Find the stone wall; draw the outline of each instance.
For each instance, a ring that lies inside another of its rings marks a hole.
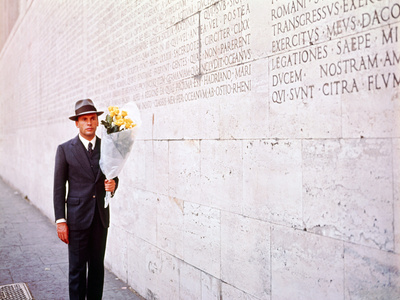
[[[120,178],[120,189],[111,204],[111,220],[106,258],[107,266],[147,299],[395,299],[400,293],[400,199],[399,79],[400,2],[393,0],[279,0],[263,1],[259,0],[61,1],[32,1],[20,17],[0,55],[0,94],[2,123],[0,129],[0,176],[23,193],[52,220],[52,184],[54,157],[57,145],[78,133],[70,120],[75,100],[90,97],[100,109],[133,101],[140,107],[143,122],[140,135]]]

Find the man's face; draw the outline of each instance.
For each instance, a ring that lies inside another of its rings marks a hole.
[[[80,116],[79,116],[77,121],[76,122],[76,127],[79,128],[79,133],[80,131],[81,136],[88,140],[92,140],[94,138],[98,124],[98,118],[97,114],[93,113],[94,114],[88,114]]]

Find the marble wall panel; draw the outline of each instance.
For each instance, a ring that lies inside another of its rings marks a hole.
[[[180,276],[180,292],[179,299],[183,300],[186,299],[201,299],[202,292],[201,277],[201,270],[185,263],[181,263],[179,272]]]
[[[318,78],[320,65],[329,62],[328,50],[331,46],[327,43],[331,38],[323,38],[327,24],[334,21],[339,13],[339,2],[329,3],[314,1],[288,1],[286,2],[273,2],[266,10],[270,18],[265,30],[271,39],[264,45],[269,51],[269,77],[270,127],[272,135],[282,138],[293,137],[305,138],[310,137],[337,137],[341,135],[341,116],[340,97],[335,95],[324,96],[322,92],[323,83]]]
[[[110,205],[111,214],[110,218],[112,223],[133,235],[134,235],[154,245],[157,245],[157,219],[158,199],[158,195],[151,192],[140,190],[121,191],[120,195],[115,195],[112,199]]]
[[[303,141],[303,200],[304,222],[307,230],[323,235],[372,247],[393,251],[394,247],[393,218],[393,184],[391,142],[386,140],[370,140],[337,140]]]
[[[221,284],[222,286],[221,280],[207,273],[203,272],[202,273],[201,282],[202,288],[202,292],[201,299],[204,300],[209,299],[213,300],[217,300],[220,299],[221,295]]]
[[[127,186],[150,191],[155,193],[168,194],[168,141],[161,141],[139,140],[141,139],[135,141],[132,151],[129,155],[125,165],[122,170],[120,178],[122,185],[129,185]]]
[[[153,153],[145,151],[148,149],[145,141],[141,140],[136,140],[132,150],[128,157],[125,165],[121,172],[121,183],[124,182],[131,187],[145,190],[147,185],[146,178],[149,174],[146,168],[146,157],[150,156],[151,157]],[[147,160],[151,162],[148,158]]]
[[[352,244],[345,244],[344,254],[345,268],[345,299],[397,299],[400,292],[400,258],[398,254],[380,251],[373,249]]]
[[[265,222],[222,211],[221,216],[221,277],[222,281],[250,295],[254,296],[258,299],[269,299],[271,294],[270,255],[270,224]]]
[[[242,148],[242,141],[227,141],[201,140],[201,204],[213,207],[226,211],[241,213],[242,209],[243,195],[243,176],[242,169],[237,166],[241,164],[243,159]]]
[[[132,216],[133,210],[138,210],[135,206],[135,197],[137,200],[137,195],[132,195],[132,191],[130,191],[125,187],[121,184],[117,190],[117,192],[111,200],[110,205],[110,222],[118,227],[123,228],[128,231],[133,232],[129,229],[133,229],[134,219]]]
[[[183,236],[184,240],[184,261],[200,269],[216,278],[220,278],[221,266],[221,255],[220,251],[221,245],[221,239],[220,232],[221,228],[220,217],[220,211],[216,209],[185,201],[184,204],[184,232]]]
[[[399,93],[396,87],[399,81],[398,74],[398,68],[399,51],[394,49],[394,47],[398,49],[400,44],[393,36],[398,27],[387,26],[375,28],[361,34],[341,39],[335,43],[336,52],[341,52],[339,61],[330,61],[326,77],[336,80],[339,65],[348,65],[348,74],[342,75],[338,91],[341,95],[342,112],[343,136],[352,138],[365,137],[398,137],[398,129],[399,125],[397,115],[399,108]],[[360,45],[356,49],[346,50],[343,45],[353,44],[356,39]],[[357,97],[347,90],[357,92]],[[345,82],[352,87],[346,89]],[[357,57],[353,54],[357,49]]]
[[[292,67],[280,67],[276,66],[277,62],[286,59],[296,54],[301,55],[296,52],[285,53],[270,57],[269,62],[269,89],[270,111],[270,131],[272,136],[282,138],[321,138],[340,137],[342,133],[341,122],[341,107],[340,96],[335,94],[328,97],[324,96],[320,96],[318,92],[323,88],[322,82],[320,88],[315,85],[320,82],[315,78],[319,73],[318,64],[307,66],[304,65]],[[315,53],[312,55],[322,55],[323,50],[317,45],[315,46],[310,46],[306,53]],[[321,58],[319,64],[325,64],[329,62],[329,58]],[[332,47],[329,43],[325,47]]]
[[[175,197],[182,200],[187,200],[198,203],[201,199],[200,188],[200,142],[196,140],[187,140],[183,141],[169,141],[169,194],[171,197]]]
[[[343,242],[329,238],[324,237],[300,230],[293,230],[287,227],[273,226],[271,230],[271,270],[272,274],[271,281],[271,298],[284,299],[344,299],[344,286],[343,288],[344,277],[343,273],[344,263],[343,254],[344,256]]]
[[[156,170],[154,152],[154,145],[153,141],[145,141],[144,150],[144,154],[145,176],[145,190],[155,192],[157,192],[156,189],[155,174]]]
[[[213,299],[217,300],[220,299],[221,291],[221,284],[220,280],[210,275],[191,265],[182,262],[179,269],[180,277],[180,299],[200,299]]]
[[[394,235],[395,243],[394,245],[395,251],[398,255],[400,252],[400,139],[394,139],[393,142],[393,182],[394,204],[394,217],[393,221],[394,227]]]
[[[154,115],[153,111],[141,109],[140,111],[141,115],[141,120],[142,122],[141,127],[139,133],[138,139],[141,139],[148,140],[152,139],[154,130],[153,127],[154,119]]]
[[[245,63],[233,68],[229,69],[232,77],[230,84],[235,84],[240,87],[238,90],[244,90],[236,95],[229,94],[220,98],[220,137],[223,139],[237,139],[260,138],[270,136],[270,106],[268,100],[268,84],[267,80],[268,76],[267,59],[260,59],[249,63]],[[253,78],[259,78],[259,80],[250,80]]]
[[[243,215],[274,223],[289,224],[294,227],[302,227],[302,163],[301,142],[297,140],[253,140],[255,141],[245,141],[243,151],[243,177],[244,183],[243,200]]]
[[[179,260],[154,246],[137,238],[133,238],[128,240],[128,257],[127,261],[129,266],[128,273],[129,278],[128,283],[135,289],[139,291],[141,295],[147,299],[179,299]]]
[[[149,260],[149,264],[150,270],[154,274],[157,281],[156,290],[152,292],[156,295],[158,295],[157,298],[174,299],[179,299],[179,270],[180,261],[175,257],[170,255],[166,252],[158,250],[157,256],[153,257]]]
[[[127,255],[128,277],[127,281],[130,286],[142,296],[146,296],[151,293],[152,290],[155,290],[155,284],[147,257],[151,252],[156,251],[156,248],[148,243],[133,235],[131,235],[127,242]]]
[[[128,242],[130,234],[125,230],[117,226],[113,226],[109,228],[107,243],[106,257],[105,258],[107,268],[115,270],[115,272],[119,278],[120,278],[124,281],[128,281],[128,270],[129,266],[128,259],[128,253],[129,251]]]
[[[182,104],[173,106],[159,107],[154,109],[153,122],[153,133],[152,137],[156,139],[183,139],[184,126],[184,122],[182,117],[181,117],[185,110]]]
[[[179,258],[183,258],[183,239],[184,233],[183,229],[184,221],[184,202],[178,199],[160,195],[157,199],[158,202],[157,207],[157,245],[162,249],[172,255]]]
[[[204,99],[199,102],[188,102],[185,106],[185,110],[181,110],[179,113],[189,117],[184,119],[183,129],[183,133],[184,139],[218,139],[220,136],[220,114],[221,114],[219,101],[214,99]]]
[[[154,163],[153,175],[154,179],[154,192],[164,195],[168,195],[168,161],[169,163],[168,156],[168,141],[152,141],[152,145],[153,151],[152,151]]]

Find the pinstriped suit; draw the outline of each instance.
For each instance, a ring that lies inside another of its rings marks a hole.
[[[88,153],[77,135],[76,137],[58,146],[56,157],[54,179],[54,208],[56,220],[66,218],[69,230],[69,273],[70,299],[85,299],[85,293],[89,299],[101,299],[102,295],[104,278],[104,258],[107,235],[107,231],[109,224],[109,208],[104,208],[105,189],[104,184],[105,177],[99,168],[100,148],[101,140],[97,137],[92,157]],[[89,269],[87,288],[86,287],[86,263]],[[67,211],[65,207],[65,200],[67,204]],[[119,179],[115,178],[117,184]],[[66,186],[68,182],[68,192]]]

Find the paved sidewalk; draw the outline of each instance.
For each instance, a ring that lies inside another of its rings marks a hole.
[[[15,283],[26,283],[30,290],[35,300],[68,300],[68,263],[67,246],[58,239],[55,225],[36,208],[11,188],[0,178],[0,286]],[[122,300],[129,299],[140,300],[142,299],[129,289],[127,285],[116,278],[116,276],[107,270],[105,276],[105,282],[103,300],[114,299]]]

